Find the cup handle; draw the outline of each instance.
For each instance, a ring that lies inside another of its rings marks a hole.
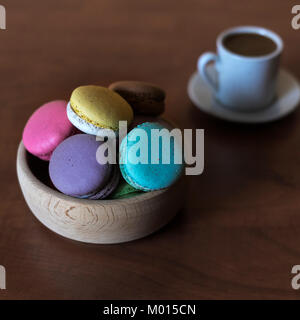
[[[218,56],[214,53],[210,52],[206,52],[199,57],[197,64],[198,70],[200,73],[200,74],[204,80],[213,90],[215,94],[217,93],[218,89],[218,84],[208,75],[207,70],[207,66],[209,62],[213,62],[217,63],[218,59]]]

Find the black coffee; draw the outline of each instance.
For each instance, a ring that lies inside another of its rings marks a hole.
[[[223,41],[224,46],[230,51],[237,54],[245,56],[260,56],[267,55],[271,53],[275,50],[277,46],[275,42],[269,38],[258,34],[250,33],[235,33],[237,34],[232,34],[226,37]]]

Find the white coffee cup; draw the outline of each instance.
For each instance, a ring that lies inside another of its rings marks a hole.
[[[201,55],[198,60],[198,70],[203,78],[212,89],[215,97],[222,104],[233,109],[241,111],[249,111],[263,108],[269,105],[276,96],[276,82],[279,68],[280,56],[283,49],[283,42],[279,35],[265,28],[253,26],[241,26],[226,30],[219,35],[217,39],[217,54],[211,52],[207,52]],[[258,56],[249,56],[241,55],[231,52],[225,47],[223,41],[227,36],[238,33],[252,33],[264,36],[271,39],[276,45],[276,49],[269,54]],[[217,81],[215,81],[207,71],[207,67],[210,62],[214,62],[217,73]]]

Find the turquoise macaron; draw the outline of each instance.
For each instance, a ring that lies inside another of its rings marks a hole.
[[[151,149],[151,135],[154,129],[167,129],[162,124],[155,122],[146,122],[138,126],[129,132],[127,136],[123,139],[120,146],[119,161],[120,168],[123,178],[132,186],[137,189],[145,191],[153,191],[168,188],[178,180],[182,174],[184,167],[184,163],[176,163],[174,160],[174,156],[180,152],[182,153],[181,147],[172,138],[170,141],[170,161],[166,163],[162,161],[164,153],[168,151],[164,145],[163,147],[163,140],[161,137],[158,141],[158,147]],[[146,134],[140,135],[141,131],[138,129],[142,129]],[[155,163],[151,163],[151,159],[156,159]],[[141,161],[137,161],[137,155],[140,159],[144,159]],[[142,139],[142,135],[146,136],[146,139]],[[147,153],[144,151],[147,147]]]

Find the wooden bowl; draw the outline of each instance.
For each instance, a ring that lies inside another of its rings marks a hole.
[[[17,158],[17,172],[20,185],[25,199],[29,207],[38,220],[51,230],[67,238],[88,243],[107,244],[126,242],[144,237],[156,231],[165,225],[173,218],[183,205],[185,191],[183,179],[170,188],[159,191],[145,193],[128,199],[114,200],[91,200],[79,199],[64,195],[52,187],[48,175],[48,163],[40,160],[30,155],[25,149],[21,141],[18,149]]]

